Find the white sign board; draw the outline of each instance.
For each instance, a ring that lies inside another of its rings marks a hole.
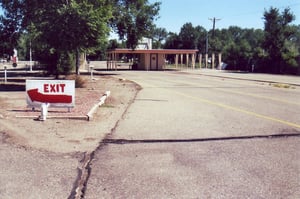
[[[29,107],[40,107],[42,103],[47,103],[52,107],[62,107],[71,108],[75,106],[75,81],[73,80],[26,80],[26,97],[27,103]]]

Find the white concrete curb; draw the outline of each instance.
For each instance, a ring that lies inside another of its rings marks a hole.
[[[111,92],[110,91],[106,91],[104,95],[99,99],[99,102],[94,105],[87,114],[87,120],[89,121],[93,119],[93,114],[96,112],[97,108],[104,104],[106,99],[108,98],[106,97],[109,97]]]

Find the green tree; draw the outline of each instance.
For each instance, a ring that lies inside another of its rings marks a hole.
[[[69,65],[62,60],[69,60],[65,58],[76,55],[76,73],[79,74],[79,57],[81,53],[88,51],[92,51],[96,49],[105,42],[109,33],[108,22],[111,17],[111,8],[109,4],[107,4],[105,0],[99,1],[67,1],[63,2],[58,0],[50,3],[45,0],[35,0],[37,1],[28,0],[25,10],[26,12],[24,19],[24,26],[27,27],[32,22],[39,31],[39,39],[43,44],[40,49],[45,51],[54,56],[54,62],[58,58],[57,68],[65,65]],[[32,10],[36,10],[36,12],[32,12]]]
[[[198,34],[197,44],[196,48],[200,51],[198,52],[205,53],[206,53],[206,38],[208,33],[207,32],[204,27],[200,26],[196,26],[195,29],[195,30]]]
[[[168,34],[165,28],[155,28],[153,31],[152,37],[153,43],[153,48],[162,48],[163,44],[162,42],[166,40]]]
[[[1,40],[0,47],[2,51],[2,55],[0,56],[5,56],[12,55],[13,48],[17,47],[18,39],[20,35],[19,30],[20,32],[21,26],[22,13],[20,8],[21,6],[20,2],[16,1],[5,1],[5,3],[1,1],[0,0],[0,5],[3,9],[4,13],[4,15],[0,16],[0,38]]]
[[[297,47],[299,52],[300,52],[300,24],[296,26],[295,24],[293,27],[295,29],[295,33],[290,40],[295,43]]]
[[[171,32],[169,32],[167,37],[166,40],[164,47],[166,49],[178,49],[181,43],[180,39],[178,35],[178,34]]]
[[[178,48],[185,49],[193,49],[197,48],[197,45],[199,37],[199,31],[194,27],[193,27],[192,23],[187,23],[182,26],[182,27],[179,34],[179,38],[181,41],[181,46]]]
[[[121,44],[118,43],[117,39],[111,39],[113,40],[109,40],[109,45],[108,43],[107,49],[111,50],[114,49],[121,47]]]
[[[294,34],[294,31],[289,24],[295,19],[295,16],[291,13],[289,8],[284,9],[282,13],[279,13],[279,9],[271,7],[269,10],[264,12],[264,25],[265,37],[263,42],[263,46],[265,50],[268,55],[268,63],[271,68],[269,70],[274,73],[283,73],[285,68],[288,63],[292,63],[294,58],[291,54],[293,50],[288,47],[289,42],[287,42],[290,37]]]
[[[5,27],[5,20],[13,22],[15,19],[9,16],[21,16],[14,21],[18,22],[12,25],[15,30],[26,32],[30,35],[35,37],[35,46],[37,47],[36,51],[40,60],[46,62],[51,66],[50,70],[57,71],[68,71],[68,68],[71,68],[72,62],[68,61],[73,59],[76,54],[76,72],[79,73],[79,54],[88,51],[92,51],[97,48],[102,44],[106,42],[109,32],[108,24],[112,16],[112,5],[106,0],[94,0],[90,1],[86,0],[69,0],[65,1],[57,0],[50,1],[42,0],[16,0],[8,1],[0,0],[1,5],[5,11],[4,16],[1,20],[1,22]],[[66,67],[65,69],[61,69],[61,67]]]
[[[247,40],[251,48],[251,53],[249,59],[248,66],[249,70],[255,72],[259,72],[260,70],[264,65],[265,54],[263,49],[262,46],[262,42],[264,38],[264,31],[261,29],[247,29],[247,32],[245,32],[245,37]]]
[[[223,56],[224,61],[229,64],[232,69],[244,70],[248,70],[252,71],[253,70],[252,66],[256,67],[263,55],[262,54],[261,42],[262,42],[264,34],[262,30],[258,29],[244,29],[234,26],[232,26],[227,29],[223,29],[219,35],[217,30],[216,39],[221,38],[221,46],[223,46],[222,50]]]
[[[128,48],[135,49],[137,45],[139,40],[143,37],[151,37],[151,34],[155,28],[154,21],[157,17],[160,7],[160,2],[156,2],[152,4],[148,4],[148,0],[115,0],[111,2],[113,2],[114,8],[113,17],[111,21],[111,25],[118,34],[121,40],[126,39],[126,44]]]
[[[168,33],[164,47],[164,48],[175,49],[200,49],[205,50],[206,32],[206,31],[203,27],[199,26],[194,27],[191,23],[185,23],[181,28],[179,34],[173,33],[172,32]]]
[[[230,37],[225,37],[228,36],[227,33],[229,31],[222,29],[223,30],[216,29],[214,32],[214,37],[210,36],[211,34],[212,36],[212,30],[208,32],[208,49],[208,53],[215,53],[222,52],[223,48],[226,44],[228,44]],[[224,41],[228,41],[226,42],[224,44]]]
[[[232,41],[225,47],[224,52],[225,50],[225,54],[224,56],[226,61],[232,69],[237,70],[242,70],[244,71],[249,69],[249,64],[251,57],[251,47],[249,43],[246,39],[241,39],[236,43]]]

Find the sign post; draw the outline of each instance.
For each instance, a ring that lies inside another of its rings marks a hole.
[[[89,65],[90,74],[92,81],[94,78],[93,77],[93,73],[94,65]]]
[[[8,82],[7,81],[7,67],[8,66],[4,65],[4,83]]]

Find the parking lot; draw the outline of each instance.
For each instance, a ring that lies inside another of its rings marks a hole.
[[[87,184],[86,198],[95,198],[100,195],[109,198],[127,197],[168,198],[297,198],[300,194],[299,190],[300,180],[299,176],[300,166],[299,154],[300,130],[300,104],[297,99],[300,99],[300,91],[296,81],[293,85],[283,82],[293,81],[293,77],[280,80],[278,76],[266,75],[256,75],[258,79],[254,79],[255,74],[224,73],[207,71],[200,71],[128,72],[118,72],[120,77],[135,81],[143,87],[113,133],[103,143],[101,150],[95,151],[95,159],[91,166],[91,175]]]

